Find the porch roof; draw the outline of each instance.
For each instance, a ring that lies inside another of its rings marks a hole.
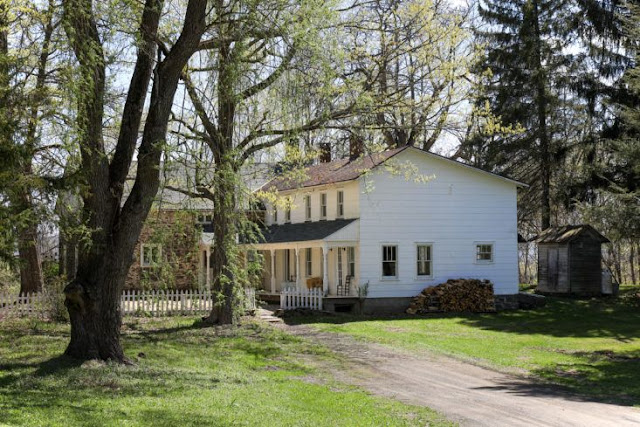
[[[290,224],[274,225],[266,227],[263,231],[263,244],[310,241],[321,240],[332,235],[357,220],[355,219],[338,219],[330,221],[320,221]]]

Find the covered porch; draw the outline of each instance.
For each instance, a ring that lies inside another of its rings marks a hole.
[[[284,289],[312,289],[321,288],[324,296],[341,297],[352,297],[358,295],[359,277],[359,229],[357,220],[338,220],[296,224],[287,224],[268,227],[264,232],[265,241],[252,247],[262,255],[263,262],[261,295],[279,295]]]

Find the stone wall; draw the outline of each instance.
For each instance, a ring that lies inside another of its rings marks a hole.
[[[155,210],[150,213],[144,226],[134,252],[134,260],[130,268],[124,290],[141,289],[197,289],[199,261],[198,242],[200,231],[195,222],[195,213],[175,210]],[[150,267],[141,267],[141,245],[146,243],[160,245],[162,254],[161,261],[158,265]]]

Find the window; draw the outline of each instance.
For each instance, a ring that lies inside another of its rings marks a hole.
[[[275,205],[273,208],[273,222],[276,223],[278,222],[278,209]]]
[[[141,244],[141,267],[152,267],[156,266],[160,263],[162,250],[161,249],[161,245],[157,244]]]
[[[305,258],[306,272],[306,276],[308,277],[312,276],[312,249],[310,248],[306,248],[305,251]]]
[[[347,274],[352,277],[355,277],[355,248],[353,247],[348,247],[347,250],[347,257],[348,269]]]
[[[481,263],[489,263],[493,261],[493,244],[487,243],[476,244],[476,262]]]
[[[291,206],[289,205],[287,205],[285,212],[285,223],[290,223],[291,221]]]
[[[320,218],[322,219],[326,219],[327,217],[327,194],[325,193],[321,193],[320,196]]]
[[[344,215],[344,192],[342,191],[338,191],[337,194],[337,217],[341,219]]]
[[[196,219],[196,223],[200,225],[211,224],[213,219],[212,214],[207,214],[201,213],[197,215]]]
[[[417,276],[421,277],[428,276],[432,276],[432,246],[425,244],[417,244]]]
[[[291,250],[287,249],[284,252],[284,273],[285,281],[290,281],[291,279],[291,270],[290,255],[290,251]]]
[[[382,247],[382,277],[397,277],[397,246],[392,246],[386,245]]]
[[[307,221],[311,221],[311,213],[312,215],[311,206],[311,197],[310,195],[306,195],[304,198],[305,202],[305,220]]]

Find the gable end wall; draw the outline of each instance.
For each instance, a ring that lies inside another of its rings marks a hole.
[[[492,280],[496,294],[514,294],[518,292],[517,241],[517,186],[502,179],[408,150],[394,157],[391,162],[400,172],[398,176],[392,176],[383,166],[360,178],[360,284],[369,283],[369,297],[402,297],[415,296],[425,287],[442,283],[448,279],[464,277]],[[432,243],[433,247],[433,277],[428,279],[416,277],[416,246],[418,242]],[[386,243],[397,245],[399,260],[397,280],[388,280],[381,277],[381,246]],[[494,262],[481,265],[475,261],[475,242],[491,242],[494,246]],[[434,179],[425,184],[413,182],[415,176],[414,165],[420,175],[435,175]],[[408,161],[412,166],[404,167]]]

